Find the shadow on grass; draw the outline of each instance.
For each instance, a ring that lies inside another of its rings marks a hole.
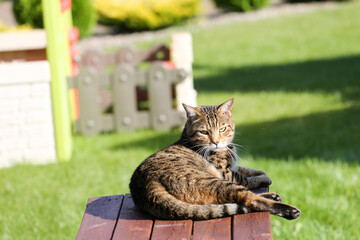
[[[308,157],[322,159],[328,161],[342,161],[352,163],[360,163],[360,107],[352,107],[342,110],[311,114],[302,117],[286,118],[268,122],[244,125],[237,125],[237,131],[242,133],[233,141],[245,147],[246,154],[250,154],[255,157],[261,157],[277,159],[286,159],[290,158],[297,160]],[[131,148],[145,148],[155,152],[168,145],[176,141],[180,136],[180,131],[174,131],[160,133],[152,137],[113,146],[112,150],[125,150]],[[239,155],[243,155],[242,151],[238,151]]]
[[[196,71],[206,68],[211,68],[208,66],[194,65],[195,79],[195,88],[200,92],[226,91],[235,92],[283,91],[303,91],[310,92],[314,91],[335,92],[341,93],[343,100],[348,100],[358,102],[360,101],[360,56],[352,56],[333,59],[325,59],[281,65],[256,66],[235,68],[218,68],[213,70],[218,73],[211,76],[201,77],[196,77]]]
[[[307,115],[303,117],[288,118],[262,123],[237,126],[242,134],[235,142],[244,146],[247,152],[256,157],[277,158],[287,158],[300,159],[306,157],[318,158],[329,161],[333,161],[360,162],[360,107],[352,107],[347,109]]]
[[[142,140],[137,140],[119,144],[114,144],[111,148],[111,150],[116,151],[122,150],[120,151],[122,151],[130,149],[139,148],[143,148],[148,149],[154,152],[154,153],[159,150],[171,144],[176,142],[180,137],[181,133],[181,129],[173,129],[175,130],[167,131],[162,131],[152,135],[152,137],[147,137],[140,139]]]

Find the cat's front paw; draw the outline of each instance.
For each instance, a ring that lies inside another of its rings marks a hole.
[[[261,175],[256,177],[258,177],[262,180],[259,186],[260,187],[268,186],[272,184],[272,181],[270,177],[265,174]]]
[[[265,174],[262,175],[249,177],[246,178],[247,182],[247,186],[246,187],[250,189],[265,187],[266,187],[272,184],[272,180]]]

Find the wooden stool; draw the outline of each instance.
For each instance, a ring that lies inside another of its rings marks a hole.
[[[272,239],[270,216],[269,212],[262,212],[236,215],[232,217],[221,218],[201,221],[183,220],[160,220],[156,219],[144,212],[137,209],[130,194],[118,195],[93,198],[88,199],[88,201],[81,225],[76,238],[78,240],[122,239],[128,240],[129,239],[139,240],[148,239],[162,239],[166,240],[171,239],[191,239],[195,240],[202,239],[216,239],[223,240],[232,239],[236,240],[259,239]],[[269,188],[263,188],[256,191],[257,193],[266,192]]]

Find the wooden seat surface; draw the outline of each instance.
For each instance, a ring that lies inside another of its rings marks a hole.
[[[269,212],[263,212],[235,215],[237,216],[223,218],[200,221],[184,220],[158,220],[136,208],[130,194],[118,195],[93,198],[88,199],[88,201],[81,225],[76,238],[77,240],[106,239],[132,239],[136,240],[155,239],[162,239],[166,240],[173,239],[177,239],[181,240],[190,239],[196,240],[203,239],[235,240],[260,239],[272,239],[270,216]],[[262,188],[261,192],[266,191]]]

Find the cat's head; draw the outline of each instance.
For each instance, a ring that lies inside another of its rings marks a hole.
[[[190,141],[191,145],[205,148],[208,150],[215,151],[224,150],[230,144],[233,139],[235,132],[235,125],[231,114],[233,102],[233,98],[224,103],[216,106],[204,106],[194,107],[184,104],[183,105],[187,115],[187,122],[184,129],[188,137],[188,141]]]

